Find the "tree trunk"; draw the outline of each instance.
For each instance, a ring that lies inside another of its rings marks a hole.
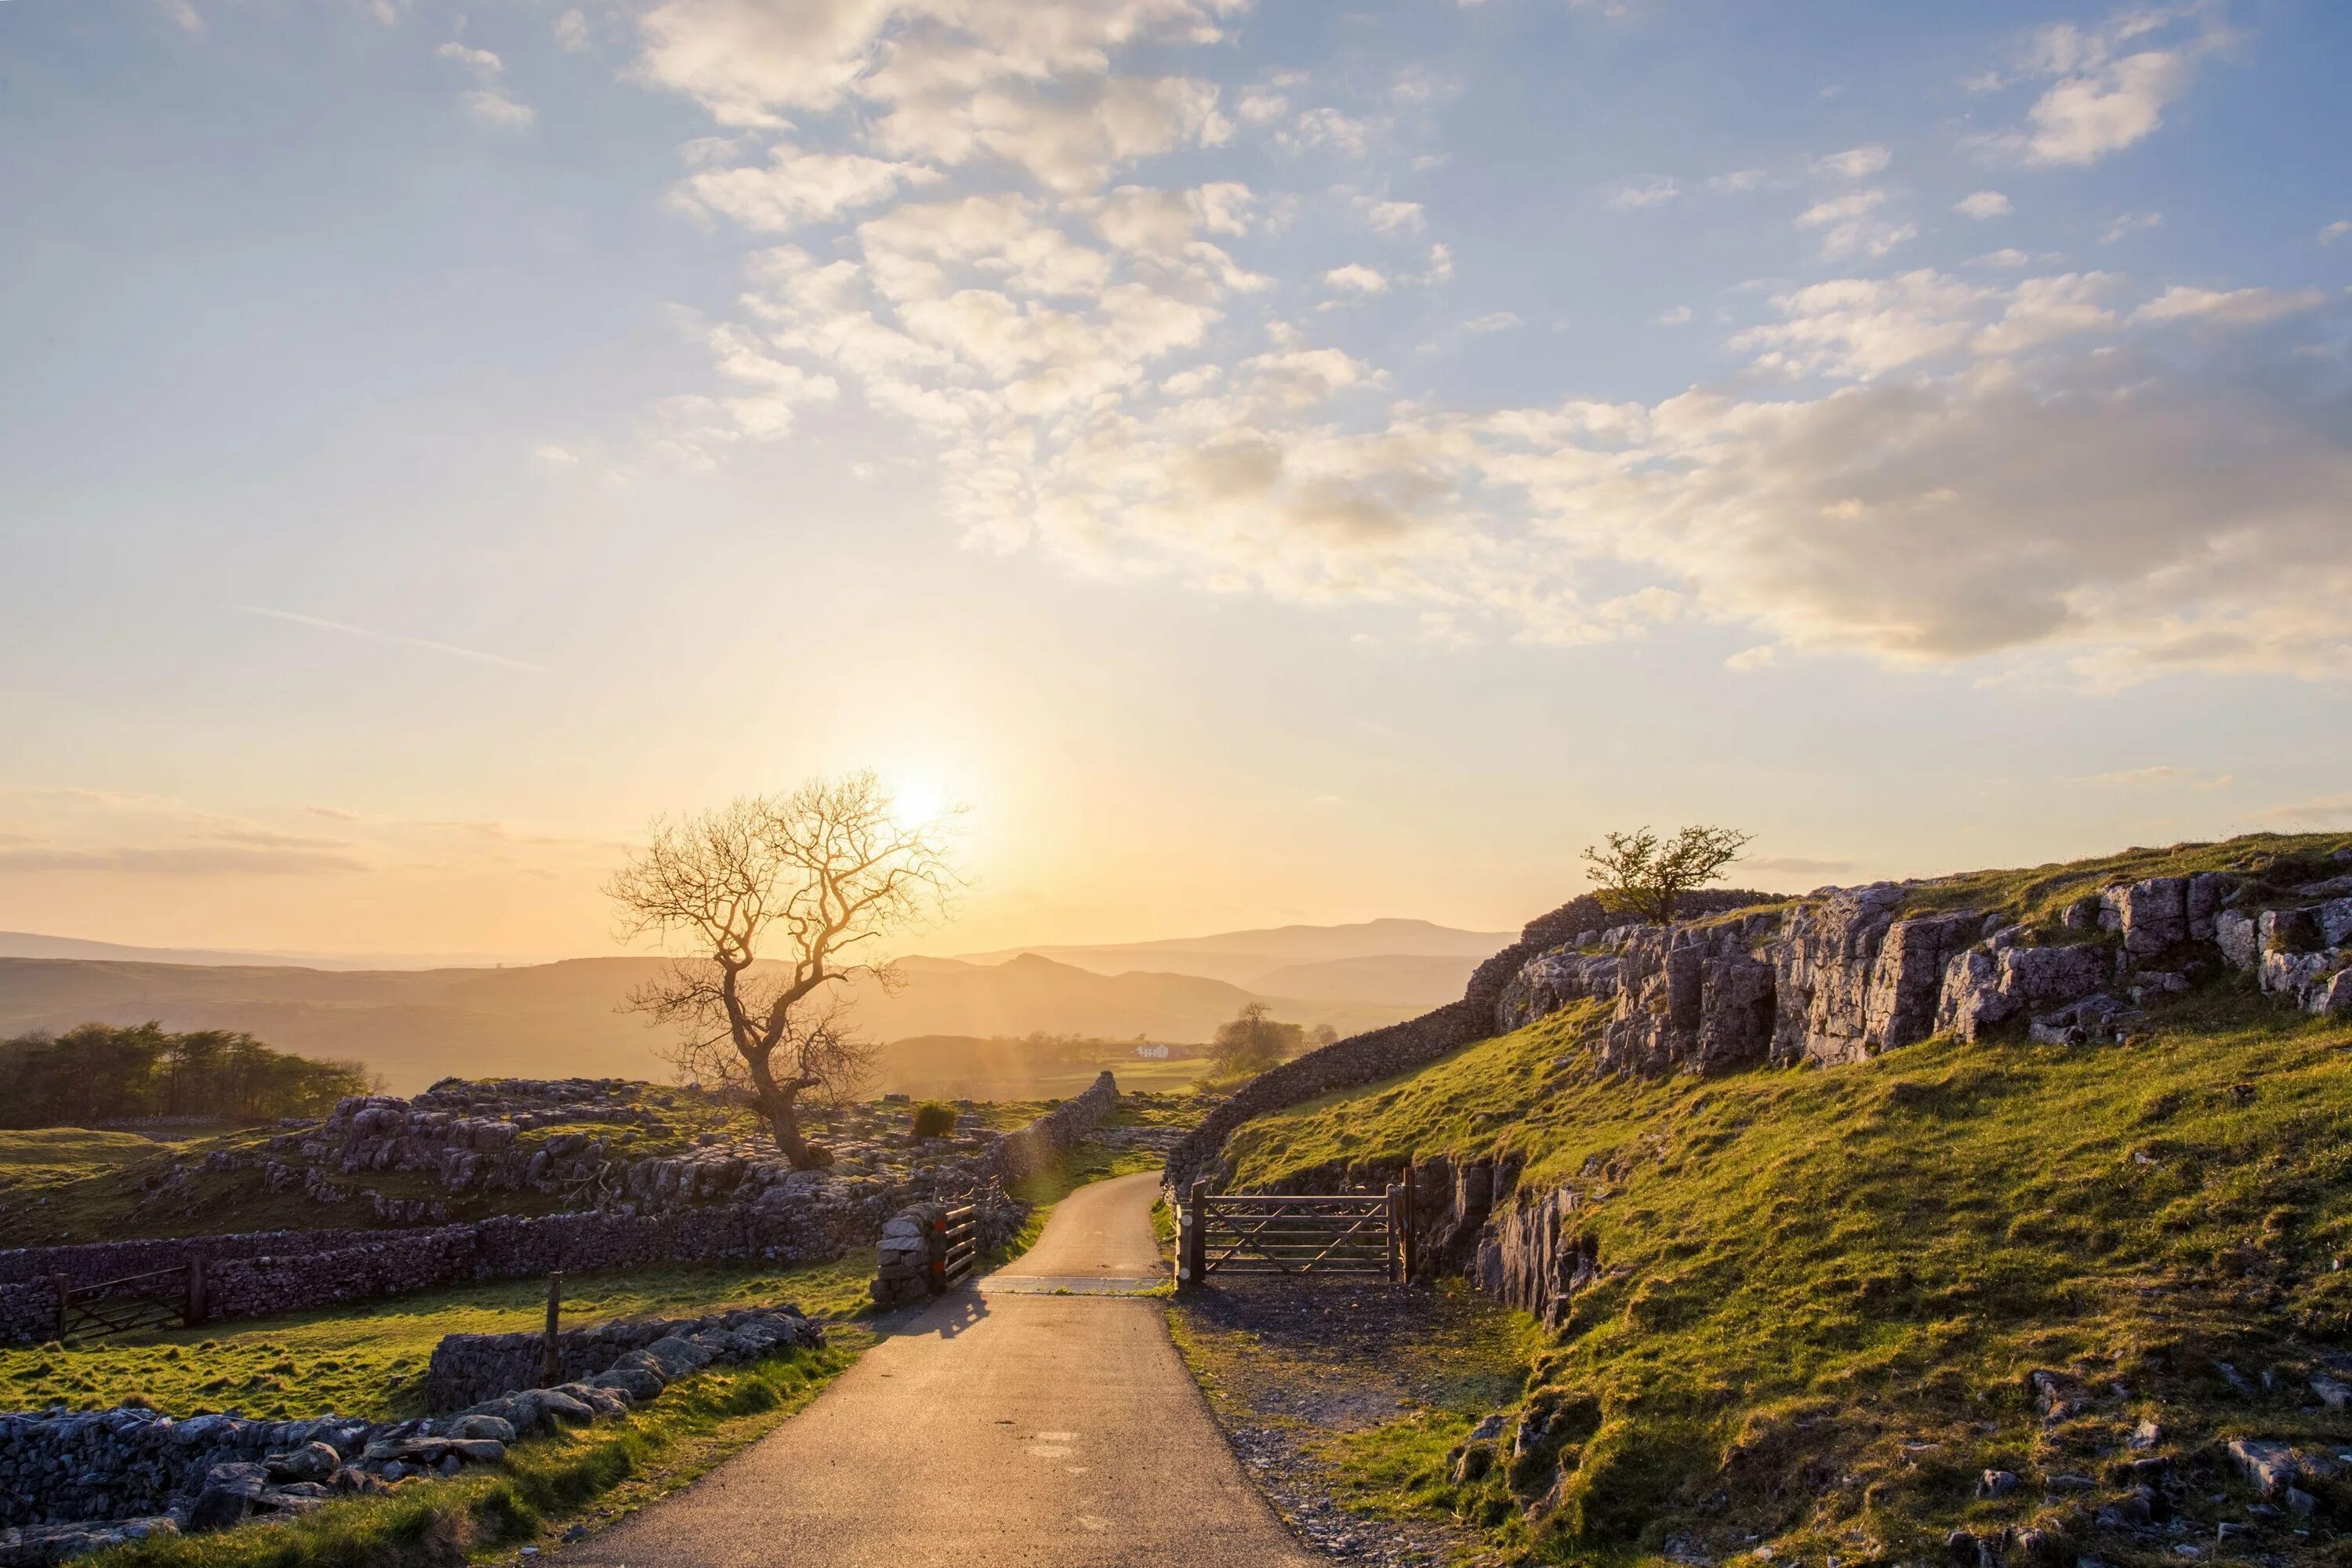
[[[817,1163],[815,1153],[799,1131],[795,1103],[803,1085],[797,1080],[780,1084],[772,1073],[769,1050],[739,1046],[752,1083],[755,1109],[768,1126],[780,1152],[795,1170],[810,1169]]]
[[[760,1095],[757,1109],[768,1125],[780,1152],[795,1170],[811,1169],[816,1163],[813,1148],[801,1134],[797,1125],[796,1106],[797,1089],[771,1087]]]

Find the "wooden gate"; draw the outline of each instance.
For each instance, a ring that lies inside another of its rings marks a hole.
[[[121,1278],[74,1289],[64,1276],[51,1277],[58,1302],[58,1340],[92,1339],[144,1330],[197,1324],[205,1317],[204,1273],[201,1259],[193,1259],[185,1266]]]
[[[968,1204],[946,1211],[931,1222],[929,1250],[931,1295],[941,1294],[966,1276],[975,1265],[979,1254],[977,1205]]]
[[[1328,1194],[1212,1194],[1205,1181],[1194,1183],[1180,1215],[1178,1284],[1180,1288],[1202,1284],[1211,1274],[1381,1276],[1395,1283],[1410,1280],[1414,1265],[1411,1205],[1404,1186],[1391,1184],[1382,1193]]]

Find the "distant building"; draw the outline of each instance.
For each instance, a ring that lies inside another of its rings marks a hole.
[[[1171,1047],[1165,1044],[1140,1044],[1136,1047],[1136,1054],[1139,1058],[1152,1059],[1167,1059],[1171,1054]]]

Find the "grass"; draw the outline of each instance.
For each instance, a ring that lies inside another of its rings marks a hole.
[[[433,1347],[446,1333],[532,1331],[544,1324],[544,1283],[530,1280],[430,1291],[378,1302],[73,1345],[0,1348],[0,1409],[109,1407],[133,1397],[175,1415],[232,1407],[257,1419],[303,1418],[329,1412],[381,1420],[422,1414],[425,1374]],[[874,1263],[870,1249],[835,1261],[781,1270],[769,1267],[715,1266],[566,1276],[562,1321],[571,1327],[620,1318],[696,1315],[736,1305],[787,1301],[813,1316],[843,1321],[862,1309]]]
[[[171,1146],[132,1132],[60,1127],[0,1131],[0,1191],[21,1185],[47,1184],[87,1175],[98,1171],[148,1161]]]
[[[150,1540],[85,1560],[94,1568],[434,1568],[500,1554],[554,1536],[570,1522],[603,1523],[679,1488],[804,1407],[863,1350],[862,1331],[851,1331],[847,1342],[775,1356],[745,1367],[708,1369],[671,1384],[658,1399],[620,1418],[518,1444],[503,1463],[446,1479],[405,1481],[387,1496],[343,1500],[287,1523],[255,1525],[206,1536]]]
[[[1466,1486],[1451,1481],[1434,1441],[1384,1440],[1354,1458],[1366,1486],[1468,1518],[1534,1561],[1640,1560],[1678,1540],[1714,1557],[1771,1542],[1780,1555],[1891,1561],[1938,1556],[1947,1530],[2039,1526],[2115,1564],[2158,1561],[2165,1550],[2098,1530],[2085,1508],[2043,1503],[2044,1478],[2080,1472],[2108,1494],[2125,1434],[2154,1417],[2202,1540],[2253,1500],[2217,1455],[2230,1436],[2265,1436],[2338,1447],[2352,1441],[2352,1415],[2308,1407],[2305,1382],[2329,1346],[2351,1343],[2352,1030],[2263,1004],[2234,975],[2158,1012],[2141,1043],[2093,1049],[1934,1040],[1853,1068],[1647,1082],[1595,1077],[1584,1051],[1601,1010],[1591,1004],[1457,1053],[1418,1073],[1246,1124],[1232,1140],[1235,1188],[1395,1164],[1411,1152],[1523,1162],[1523,1189],[1574,1185],[1602,1278],[1578,1296],[1562,1331],[1529,1360],[1521,1415],[1550,1418],[1538,1452]],[[2038,1367],[2063,1371],[2085,1391],[2078,1411],[2045,1426],[2024,1381]],[[1973,1496],[1982,1469],[2012,1469],[2027,1483],[2003,1499]],[[2264,1525],[2260,1549],[2295,1557],[2322,1542]],[[2319,1482],[2324,1516],[2352,1517],[2352,1491]],[[2250,1396],[2232,1389],[2222,1363],[2276,1384]]]

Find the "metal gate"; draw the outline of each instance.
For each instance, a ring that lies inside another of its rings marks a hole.
[[[1414,1265],[1411,1205],[1404,1186],[1392,1184],[1382,1192],[1332,1194],[1210,1194],[1206,1181],[1194,1183],[1180,1213],[1178,1285],[1198,1285],[1213,1275],[1344,1275],[1382,1277],[1395,1283],[1410,1280]]]

